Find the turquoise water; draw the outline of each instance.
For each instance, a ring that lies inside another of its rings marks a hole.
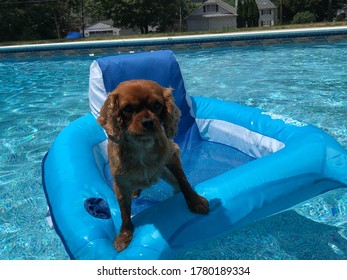
[[[59,237],[47,225],[45,219],[46,203],[41,184],[41,161],[57,134],[72,121],[89,112],[88,101],[88,86],[89,66],[95,57],[83,57],[0,60],[0,158],[0,259],[68,259]],[[332,135],[347,149],[347,41],[331,44],[305,44],[285,46],[245,47],[176,52],[186,83],[188,93],[234,101],[288,116],[316,125]],[[341,189],[313,199],[293,209],[262,220],[215,240],[180,253],[176,258],[183,259],[347,259],[347,189]]]

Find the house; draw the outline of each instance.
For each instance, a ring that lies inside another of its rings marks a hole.
[[[276,21],[276,6],[269,0],[255,0],[258,7],[259,13],[259,26],[271,26],[275,25]]]
[[[84,31],[84,35],[85,37],[98,36],[103,35],[101,36],[108,35],[120,35],[120,28],[116,28],[112,26],[112,22],[111,24],[107,22],[99,22],[97,23],[85,28]]]
[[[221,0],[209,0],[204,2],[201,6],[194,11],[186,18],[188,31],[219,30],[217,29],[232,28],[237,28],[237,13],[235,8]]]

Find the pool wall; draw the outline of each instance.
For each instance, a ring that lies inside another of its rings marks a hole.
[[[347,40],[347,26],[341,26],[339,27],[312,28],[266,31],[227,33],[222,34],[183,36],[150,38],[142,39],[120,39],[95,41],[72,42],[49,44],[41,44],[0,47],[0,59],[7,58],[34,57],[80,55],[93,55],[138,52],[170,49],[175,50],[200,49],[239,46],[265,45],[272,44],[290,44],[308,42],[320,42],[320,43],[344,40]]]

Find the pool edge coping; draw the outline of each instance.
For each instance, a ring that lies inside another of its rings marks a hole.
[[[304,28],[297,28],[281,30],[262,31],[237,32],[195,35],[168,36],[149,38],[116,39],[108,40],[94,40],[78,42],[65,42],[53,43],[31,44],[22,45],[0,46],[0,55],[36,52],[73,50],[93,48],[113,48],[130,47],[137,48],[153,46],[162,47],[174,45],[182,45],[187,44],[194,47],[194,44],[233,42],[240,42],[240,45],[249,45],[250,41],[255,42],[263,40],[285,40],[289,41],[295,38],[300,38],[304,37],[317,38],[327,36],[346,36],[347,39],[347,26],[336,26],[334,27]],[[282,43],[281,41],[273,43]]]

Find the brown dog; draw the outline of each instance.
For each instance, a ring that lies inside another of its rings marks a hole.
[[[193,190],[186,177],[181,164],[179,147],[171,140],[177,133],[180,112],[174,103],[171,88],[164,88],[152,81],[146,80],[131,80],[119,84],[115,90],[111,92],[100,111],[98,122],[105,129],[109,139],[108,150],[111,172],[114,178],[114,188],[120,207],[122,222],[120,232],[114,242],[114,246],[119,252],[127,247],[132,239],[133,227],[131,220],[131,197],[139,195],[141,189],[149,187],[161,178],[170,183],[176,191],[181,191],[190,210],[195,213],[206,214],[209,210],[208,201]]]

